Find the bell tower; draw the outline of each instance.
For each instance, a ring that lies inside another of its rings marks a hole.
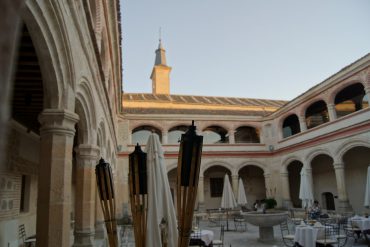
[[[155,94],[170,94],[170,73],[172,68],[168,66],[167,65],[166,60],[165,51],[162,45],[161,39],[159,39],[159,44],[158,49],[154,52],[156,53],[155,62],[152,72],[150,77],[152,81],[152,93]]]

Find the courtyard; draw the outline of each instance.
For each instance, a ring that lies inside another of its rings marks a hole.
[[[282,239],[282,236],[279,225],[274,227],[274,233],[275,241],[271,243],[262,243],[258,241],[258,227],[247,223],[246,231],[235,231],[235,227],[232,221],[230,221],[230,231],[225,231],[224,238],[224,247],[247,247],[245,246],[253,247],[285,247],[284,243]],[[133,232],[131,227],[127,227],[122,233],[120,247],[135,247]],[[211,230],[214,234],[215,239],[220,239],[220,226],[210,226],[209,221],[205,220],[201,220],[199,226],[200,224],[200,229]],[[364,247],[368,246],[363,238],[355,242],[353,238],[349,238],[345,246],[348,247],[353,246]],[[222,224],[226,225],[226,222],[222,222]]]

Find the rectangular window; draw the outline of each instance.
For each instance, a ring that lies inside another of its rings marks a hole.
[[[217,178],[210,178],[210,185],[211,197],[222,197],[223,187],[223,178],[221,177]]]
[[[24,175],[22,175],[21,181],[21,185],[20,210],[21,213],[25,213],[29,211],[30,197],[30,176]]]

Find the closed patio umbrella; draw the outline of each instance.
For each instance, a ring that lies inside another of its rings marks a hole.
[[[239,178],[238,195],[237,199],[237,203],[241,206],[243,206],[247,204],[247,199],[243,183],[241,178]]]
[[[168,239],[162,242],[167,242],[167,246],[171,247],[177,246],[177,242],[178,236],[176,215],[165,166],[165,161],[162,147],[159,140],[158,136],[152,133],[149,137],[146,148],[147,158],[148,180],[148,206],[147,227],[146,246],[154,246],[158,247],[162,246],[160,223],[166,222],[166,234],[163,235]]]
[[[230,184],[230,182],[227,174],[225,174],[225,175],[222,198],[221,203],[221,208],[225,209],[226,211],[226,215],[227,225],[226,229],[228,232],[228,210],[237,207],[237,202],[236,202],[234,194]]]
[[[313,199],[313,194],[310,182],[306,169],[303,167],[301,171],[301,179],[300,184],[299,199],[303,200],[302,201],[302,208],[307,208],[311,206],[312,206],[314,198]]]
[[[369,166],[367,171],[367,175],[365,191],[364,202],[364,206],[368,208],[370,207],[370,166]]]

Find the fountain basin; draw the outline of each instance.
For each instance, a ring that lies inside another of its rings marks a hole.
[[[259,241],[267,243],[272,242],[274,241],[274,237],[273,226],[278,225],[283,222],[287,220],[288,216],[288,212],[284,211],[267,211],[266,213],[258,212],[250,212],[242,213],[242,214],[247,222],[251,224],[259,227]]]

